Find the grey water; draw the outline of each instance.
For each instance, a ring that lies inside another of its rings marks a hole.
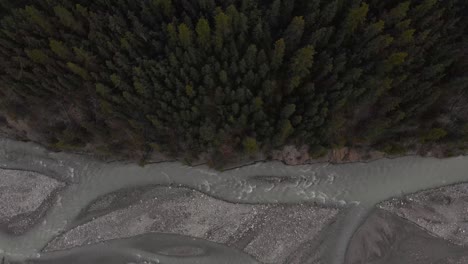
[[[65,258],[83,250],[87,252],[106,252],[111,255],[117,251],[133,257],[127,263],[157,263],[154,258],[163,263],[198,263],[200,256],[172,256],[168,259],[151,251],[137,250],[133,245],[141,243],[141,238],[137,238],[133,241],[114,241],[71,252],[53,253],[42,253],[41,250],[56,236],[67,229],[69,223],[93,200],[105,194],[129,187],[151,185],[184,186],[229,202],[257,204],[270,203],[286,203],[293,204],[309,202],[330,206],[348,208],[346,216],[338,228],[332,231],[327,242],[327,260],[332,264],[342,264],[348,243],[354,231],[365,218],[367,213],[375,204],[393,197],[426,189],[468,181],[468,157],[458,157],[445,159],[425,158],[413,156],[393,159],[382,159],[375,162],[334,165],[326,163],[296,166],[288,166],[278,162],[261,162],[221,172],[203,166],[191,167],[178,162],[170,162],[154,164],[143,167],[133,164],[118,162],[105,163],[79,155],[63,153],[52,153],[34,144],[0,139],[0,168],[36,171],[67,183],[67,188],[59,194],[57,202],[46,215],[42,222],[23,235],[16,237],[0,233],[0,253],[11,259],[22,260],[30,258],[49,260]],[[205,263],[229,263],[219,261],[219,256],[225,254],[226,259],[246,258],[243,253],[230,250],[206,241],[197,240],[189,245],[198,245],[201,251],[213,248],[214,255],[203,255]],[[192,238],[177,237],[170,241],[178,241],[183,246]],[[161,239],[162,234],[153,234],[150,239]],[[136,255],[146,256],[139,262],[134,261]],[[212,261],[209,256],[216,256]]]
[[[126,264],[130,263],[161,264],[195,264],[214,263],[237,264],[241,263],[246,264],[253,264],[257,263],[254,259],[244,253],[222,245],[204,240],[171,234],[145,234],[136,237],[124,239],[115,240],[91,246],[86,246],[65,251],[61,251],[50,253],[39,259],[26,261],[26,263],[43,264],[82,264],[99,263]]]

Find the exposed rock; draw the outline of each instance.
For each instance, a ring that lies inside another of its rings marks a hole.
[[[15,120],[8,116],[6,116],[6,119],[8,126],[12,128],[17,132],[22,135],[26,137],[29,135],[30,128],[26,122],[22,120]]]
[[[286,146],[280,151],[273,151],[272,154],[272,159],[275,160],[279,160],[284,162],[285,164],[292,165],[307,164],[310,159],[308,146],[303,146],[299,148],[295,147],[296,146],[288,145],[290,146]]]
[[[349,162],[355,162],[360,161],[364,159],[364,154],[360,152],[359,152],[355,149],[349,149],[349,150],[346,157]]]
[[[447,155],[446,153],[449,148],[450,150],[450,147],[443,145],[437,144],[433,144],[431,145],[420,145],[418,148],[418,153],[424,156],[430,157],[441,158],[447,157]]]
[[[346,156],[347,157],[349,150],[349,148],[345,147],[344,148],[336,149],[334,149],[330,152],[329,157],[330,162],[335,163],[339,163],[345,161]]]
[[[338,213],[338,209],[332,208],[320,208],[310,204],[306,205],[263,205],[233,204],[210,197],[195,191],[183,188],[156,187],[149,191],[143,191],[137,202],[124,208],[119,208],[113,201],[121,201],[120,194],[129,192],[120,192],[115,194],[111,202],[109,196],[103,197],[106,201],[97,200],[88,208],[100,208],[102,214],[96,215],[96,210],[91,210],[80,217],[87,218],[86,214],[94,214],[95,219],[77,226],[54,240],[47,246],[46,251],[51,251],[69,248],[117,238],[129,237],[150,232],[169,233],[199,238],[227,245],[243,251],[253,256],[263,263],[292,263],[285,261],[299,249],[308,250],[314,250],[301,245],[315,239],[318,233],[330,223]],[[108,210],[114,208],[113,212]]]
[[[42,135],[35,128],[34,130],[34,125],[31,124],[30,120],[15,119],[7,115],[5,117],[6,124],[2,125],[0,129],[5,132],[7,137],[11,137],[24,140],[39,141],[43,141],[44,139]]]
[[[352,238],[348,247],[345,264],[428,264],[443,263],[462,264],[462,261],[468,257],[468,248],[459,246],[451,243],[441,238],[434,237],[418,226],[384,210],[376,209],[367,219],[355,233]]]
[[[467,155],[467,153],[462,146],[455,147],[449,144],[439,144],[423,145],[414,143],[415,145],[402,154],[396,155],[391,155],[384,152],[364,147],[365,148],[357,148],[345,147],[329,150],[322,158],[314,159],[310,156],[308,146],[305,145],[299,148],[291,145],[287,146],[280,150],[271,151],[270,158],[273,160],[281,161],[288,165],[301,165],[315,163],[329,162],[334,164],[360,162],[368,162],[385,158],[395,158],[403,156],[417,155],[427,157],[434,157],[439,159],[456,156]]]
[[[425,191],[409,195],[403,198],[395,199],[383,203],[380,207],[386,210],[394,213],[418,225],[436,235],[449,240],[456,244],[468,246],[468,184],[459,184]]]
[[[310,157],[309,150],[308,146],[303,146],[299,148],[289,145],[291,146],[285,146],[282,150],[278,150],[272,151],[271,156],[272,159],[281,161],[288,165],[298,165],[321,162],[342,163],[357,162],[364,161],[368,161],[380,159],[386,156],[383,152],[364,149],[358,149],[345,147],[331,150],[322,158],[317,159],[313,159]]]
[[[385,153],[378,151],[373,151],[365,149],[357,149],[353,148],[343,147],[343,148],[331,150],[328,156],[328,161],[332,163],[348,163],[366,161],[370,161],[380,159],[386,156]]]
[[[12,234],[19,235],[25,232],[41,218],[46,212],[57,191],[65,185],[56,180],[38,173],[28,171],[8,170],[4,170],[0,169],[0,230]]]
[[[381,159],[385,157],[385,153],[380,151],[370,151],[367,156],[363,157],[367,160],[376,160]]]

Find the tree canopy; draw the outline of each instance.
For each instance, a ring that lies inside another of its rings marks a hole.
[[[24,136],[51,146],[78,148],[92,145],[96,151],[146,153],[154,149],[180,155],[193,155],[227,146],[250,154],[288,144],[306,144],[318,149],[349,145],[373,145],[410,138],[463,141],[467,136],[459,131],[468,124],[468,110],[461,105],[468,102],[467,61],[467,24],[468,2],[464,0],[332,0],[222,0],[33,0],[11,1],[0,1],[0,109],[0,120],[22,120],[32,129]]]

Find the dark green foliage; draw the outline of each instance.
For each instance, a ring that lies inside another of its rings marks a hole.
[[[316,159],[324,157],[327,153],[328,153],[326,148],[322,146],[318,145],[311,145],[310,148],[309,153],[312,158]]]
[[[467,140],[462,128],[468,121],[468,110],[455,110],[468,101],[467,68],[467,0],[396,0],[369,1],[359,0],[284,0],[266,1],[244,0],[139,0],[36,0],[10,1],[0,0],[0,116],[20,117],[42,136],[44,143],[61,148],[80,148],[89,143],[104,151],[146,152],[158,145],[158,150],[176,154],[186,152],[193,156],[207,150],[234,149],[250,154],[287,144],[309,144],[315,156],[323,155],[325,149],[346,145],[385,145],[389,153],[401,152],[401,138],[418,138],[424,142]]]
[[[421,141],[424,142],[435,142],[447,136],[447,131],[441,128],[433,128],[427,132],[421,137]]]
[[[243,144],[244,150],[246,154],[251,155],[256,154],[254,153],[258,152],[258,146],[256,140],[253,138],[247,137],[249,138],[244,139]]]
[[[397,144],[387,144],[383,147],[382,151],[387,154],[390,155],[402,155],[406,154],[407,150],[404,146]]]

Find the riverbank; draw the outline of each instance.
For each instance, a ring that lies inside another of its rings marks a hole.
[[[259,152],[253,155],[247,155],[239,153],[231,156],[229,160],[218,161],[208,153],[202,153],[198,158],[180,158],[169,155],[153,150],[147,153],[141,153],[132,158],[117,155],[113,156],[108,154],[97,154],[91,146],[79,151],[71,149],[62,150],[45,146],[39,142],[17,138],[13,138],[7,134],[3,133],[1,138],[26,143],[30,142],[57,154],[61,152],[82,155],[108,163],[117,162],[138,164],[142,166],[167,162],[180,162],[193,167],[207,165],[220,171],[233,169],[254,164],[261,162],[266,162],[277,161],[289,166],[295,166],[324,163],[339,164],[371,162],[383,159],[393,159],[411,156],[442,159],[452,157],[468,155],[468,153],[465,148],[457,148],[455,151],[453,146],[449,144],[435,144],[425,145],[416,143],[412,143],[408,151],[390,152],[386,152],[379,150],[366,147],[344,147],[327,150],[322,150],[320,154],[310,150],[308,146],[304,145],[299,147],[292,145],[287,145],[277,150],[266,151],[265,153]]]

